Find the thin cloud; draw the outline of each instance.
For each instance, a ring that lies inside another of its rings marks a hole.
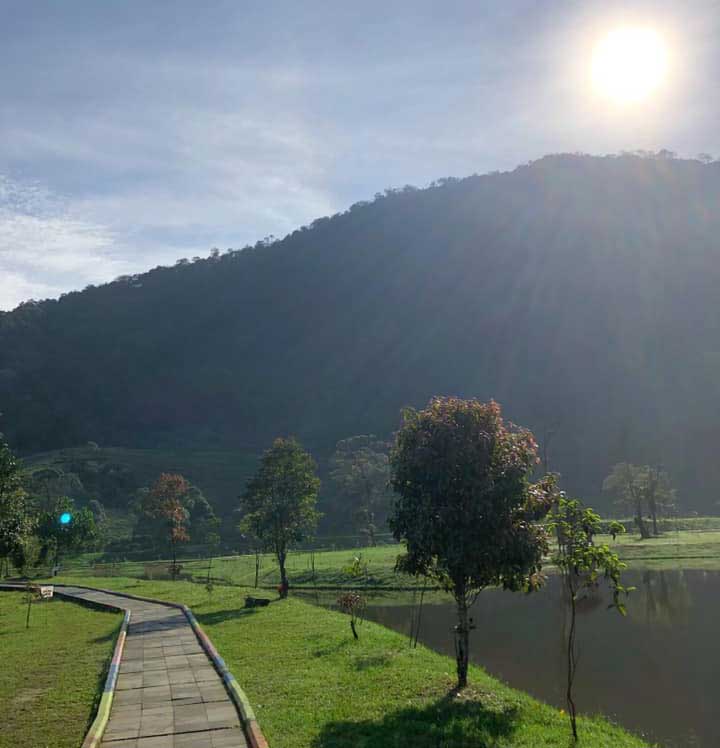
[[[122,272],[126,263],[110,255],[114,245],[113,236],[105,227],[86,220],[74,213],[68,204],[38,184],[23,184],[0,174],[0,308],[10,309],[29,297],[54,296],[69,289],[83,286]]]

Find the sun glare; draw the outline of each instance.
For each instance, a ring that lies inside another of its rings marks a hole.
[[[668,64],[668,55],[666,46],[659,34],[650,29],[629,27],[614,30],[598,41],[593,50],[591,71],[594,90],[617,103],[626,104],[642,101],[655,92],[662,84],[666,76]]]

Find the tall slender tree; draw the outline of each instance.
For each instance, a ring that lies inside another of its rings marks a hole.
[[[287,554],[292,546],[309,538],[315,530],[320,514],[316,511],[317,498],[320,482],[316,474],[316,465],[310,454],[293,438],[278,438],[263,456],[258,471],[249,483],[241,500],[242,528],[256,536],[266,550],[273,552],[277,559],[281,576],[280,597],[287,597],[289,586],[286,569]]]
[[[188,530],[189,510],[185,505],[192,486],[182,475],[162,473],[145,497],[143,504],[143,510],[146,515],[152,518],[162,520],[165,528],[165,534],[170,546],[172,562],[170,570],[173,579],[177,578],[179,571],[177,563],[177,548],[179,543],[187,542],[190,538]]]
[[[595,545],[594,536],[600,531],[601,519],[592,509],[586,508],[578,501],[561,498],[551,518],[551,525],[557,532],[559,544],[553,560],[561,572],[565,592],[564,599],[569,606],[570,624],[567,630],[566,651],[567,660],[566,681],[566,701],[574,741],[578,740],[577,723],[577,710],[573,694],[573,688],[577,670],[578,656],[576,637],[577,633],[577,605],[583,598],[589,596],[603,581],[610,587],[613,601],[610,606],[624,616],[626,612],[624,598],[633,588],[626,588],[621,583],[621,573],[625,566],[616,553],[603,544]]]

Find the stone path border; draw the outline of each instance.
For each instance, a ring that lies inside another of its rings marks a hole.
[[[245,694],[191,611],[187,606],[116,591],[78,585],[56,584],[55,589],[58,596],[82,603],[117,609],[126,612],[115,650],[96,718],[86,736],[82,748],[98,748],[107,726],[118,678],[122,668],[122,656],[127,640],[132,612],[125,606],[107,600],[95,599],[73,594],[71,590],[82,590],[113,598],[124,598],[182,611],[205,655],[211,660],[240,716],[244,734],[250,748],[269,748],[257,722],[255,715]],[[119,748],[144,747],[143,738],[139,737],[137,742],[117,737],[102,745],[114,744]],[[149,738],[148,748],[157,744],[160,748],[174,745],[172,734],[158,738]],[[24,590],[24,585],[10,585],[0,584],[0,589]],[[210,746],[211,742],[202,744]]]
[[[125,610],[122,625],[116,643],[111,663],[106,680],[104,689],[95,718],[82,744],[82,748],[97,748],[99,747],[109,719],[123,651],[131,616],[131,610]],[[59,593],[64,599],[74,599],[70,596]]]

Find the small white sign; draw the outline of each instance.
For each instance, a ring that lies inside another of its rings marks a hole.
[[[49,599],[53,598],[54,592],[54,585],[41,585],[39,588],[39,594],[42,599]]]

